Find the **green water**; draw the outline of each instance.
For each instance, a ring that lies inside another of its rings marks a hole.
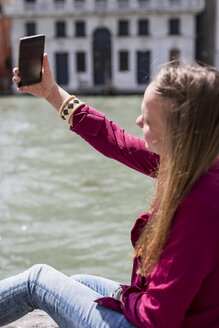
[[[153,180],[110,159],[104,157],[93,149],[79,137],[70,131],[66,124],[57,118],[57,112],[43,100],[31,97],[0,97],[0,234],[0,279],[24,270],[35,263],[46,263],[58,269],[67,274],[83,273],[99,275],[125,283],[129,283],[132,264],[131,257],[132,249],[130,241],[130,231],[138,215],[148,208],[154,186]],[[135,121],[140,112],[141,96],[124,97],[80,97],[88,104],[102,111],[111,119],[118,123],[129,132],[138,136],[142,136],[140,129],[135,125]]]

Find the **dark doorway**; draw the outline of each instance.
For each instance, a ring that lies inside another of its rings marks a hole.
[[[151,56],[150,51],[140,52],[139,50],[137,53],[137,80],[138,84],[145,84],[149,83],[150,79],[150,58]]]
[[[106,29],[98,29],[94,32],[93,41],[93,56],[94,78],[94,84],[97,85],[110,85],[111,77],[111,37],[110,32]]]
[[[68,83],[68,53],[56,53],[56,79],[58,84],[67,85]]]

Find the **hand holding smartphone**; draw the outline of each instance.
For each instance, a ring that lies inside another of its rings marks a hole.
[[[22,80],[18,83],[18,87],[34,84],[41,82],[42,78],[42,70],[43,58],[45,41],[45,37],[44,33],[39,35],[36,35],[28,37],[20,38],[19,44],[18,66],[20,79]]]

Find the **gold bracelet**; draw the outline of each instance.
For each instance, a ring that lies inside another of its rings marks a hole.
[[[63,118],[61,117],[62,113],[63,110],[66,105],[67,104],[71,101],[70,100],[77,98],[73,95],[72,95],[68,97],[63,101],[63,102],[59,109],[59,113],[58,111],[59,115],[59,118]]]
[[[72,98],[68,97],[69,102],[65,101],[64,107],[63,108],[63,104],[60,109],[59,116],[60,118],[67,121],[69,125],[70,123],[71,125],[71,120],[74,113],[79,107],[85,104],[85,103],[80,100],[79,99],[74,97]]]

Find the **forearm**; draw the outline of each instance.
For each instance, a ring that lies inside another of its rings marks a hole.
[[[150,176],[154,176],[154,172],[157,172],[158,158],[155,154],[146,151],[144,140],[128,134],[116,124],[108,119],[103,114],[92,108],[84,105],[86,104],[77,98],[73,100],[74,96],[71,96],[54,82],[54,83],[49,94],[45,99],[59,112],[59,117],[65,120],[71,125],[71,130],[77,133],[99,151],[106,156],[115,159],[132,168]],[[67,104],[70,98],[72,102],[70,109]],[[75,112],[79,107],[79,110],[76,115],[73,122],[72,121]],[[82,112],[79,112],[81,107]]]
[[[73,121],[71,126],[71,130],[79,135],[93,147],[107,157],[114,159],[142,173],[155,177],[159,163],[159,156],[146,150],[145,146],[145,142],[143,139],[135,137],[119,127],[118,125],[110,120],[102,113],[93,108],[86,106],[80,107],[75,113],[73,117]]]
[[[60,87],[55,83],[48,96],[48,97],[44,99],[46,100],[58,111],[60,107],[66,99],[70,96],[68,92],[67,92],[63,89]]]

